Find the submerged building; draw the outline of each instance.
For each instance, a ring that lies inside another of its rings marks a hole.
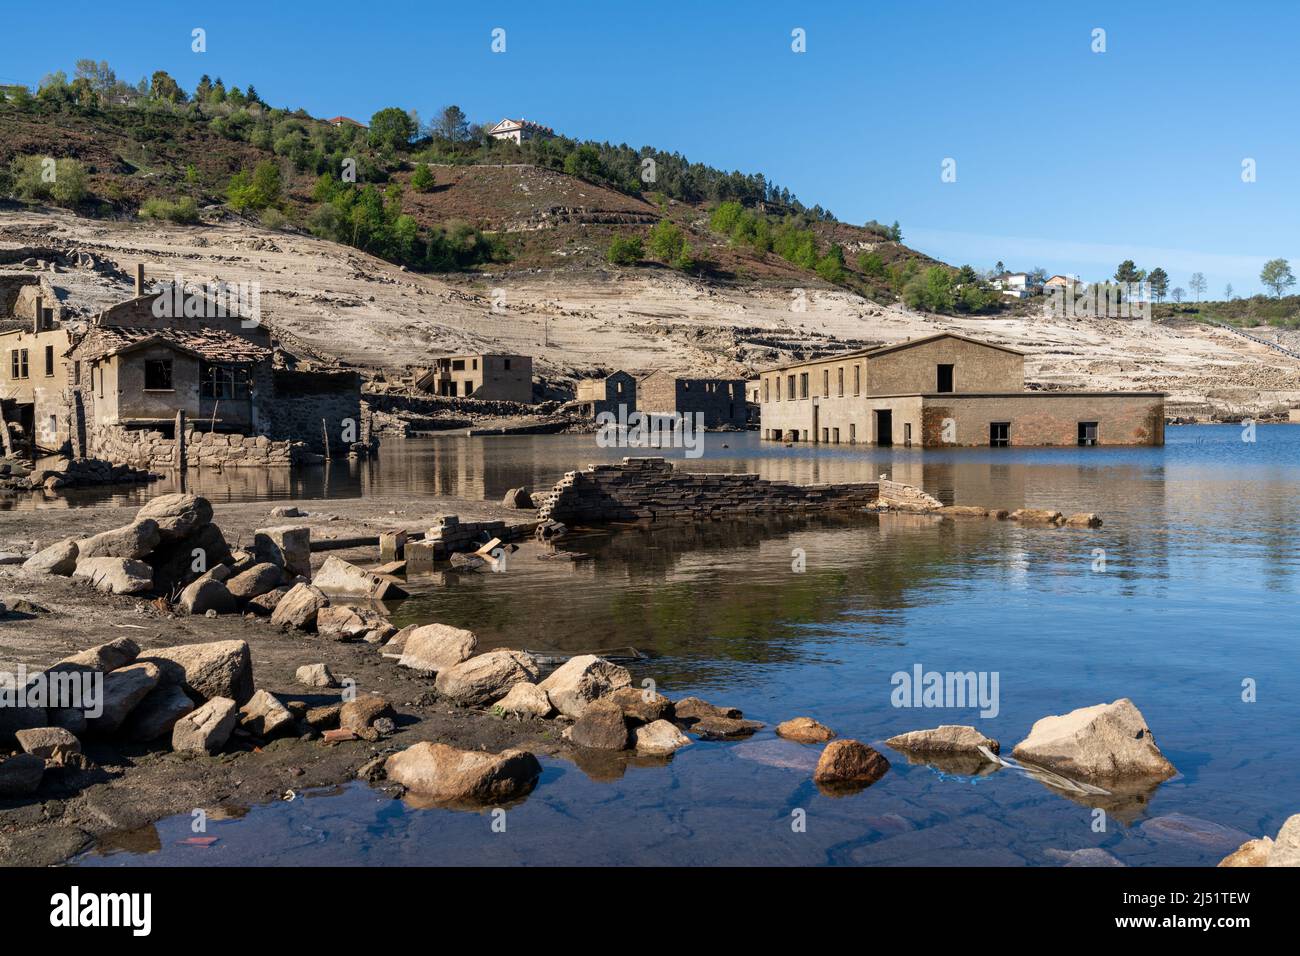
[[[1113,445],[1162,445],[1164,441],[1164,392],[1025,391],[1024,384],[1024,352],[953,333],[942,334],[776,367],[760,374],[761,433],[766,440],[931,447]]]
[[[434,367],[420,374],[416,380],[416,387],[439,396],[471,398],[480,400],[505,401],[529,404],[533,403],[532,357],[523,355],[511,354],[480,353],[440,357],[436,359]]]
[[[745,395],[745,383],[743,379],[699,378],[684,378],[659,370],[644,376],[636,384],[636,406],[638,411],[653,416],[702,415],[704,428],[744,428],[748,418]]]

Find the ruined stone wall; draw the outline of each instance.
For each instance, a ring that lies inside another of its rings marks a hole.
[[[368,416],[362,416],[360,378],[356,372],[315,371],[305,372],[276,369],[270,378],[271,398],[259,403],[259,430],[274,440],[304,442],[312,451],[324,452],[325,435],[328,431],[331,454],[346,454],[349,445],[369,442]]]
[[[285,441],[274,441],[264,436],[198,432],[192,427],[186,429],[185,444],[186,467],[216,467],[223,468],[287,466],[303,459],[306,447]],[[180,466],[175,438],[159,430],[129,429],[120,426],[99,426],[91,429],[89,437],[89,454],[115,464],[125,464],[148,469],[172,469]]]
[[[878,482],[880,504],[905,510],[925,510],[941,508],[943,504],[940,500],[916,487],[899,482],[882,478]]]
[[[678,471],[663,458],[624,458],[622,464],[591,465],[585,471],[568,473],[544,497],[539,509],[539,519],[583,524],[616,521],[722,520],[755,515],[779,515],[861,508],[877,504],[879,491],[875,482],[807,486],[763,479],[754,474],[712,474]]]

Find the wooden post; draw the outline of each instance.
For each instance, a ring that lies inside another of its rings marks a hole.
[[[175,445],[177,466],[181,471],[186,469],[186,452],[185,439],[186,415],[183,409],[177,411],[175,426]]]
[[[326,421],[323,417],[322,422],[322,430],[324,445],[324,457],[326,461],[330,461],[331,459],[330,445]]]

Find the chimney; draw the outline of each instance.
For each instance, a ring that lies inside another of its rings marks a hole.
[[[137,263],[136,267],[135,282],[135,295],[138,297],[145,295],[145,269],[143,263]]]
[[[34,300],[33,323],[32,329],[33,333],[39,333],[42,329],[45,311],[43,307],[43,297],[40,295],[36,295]]]

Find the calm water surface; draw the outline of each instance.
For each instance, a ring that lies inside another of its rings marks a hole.
[[[862,480],[886,473],[956,503],[1098,511],[1106,525],[1087,531],[1024,528],[1006,522],[882,516],[573,534],[564,543],[595,558],[575,565],[536,561],[532,544],[514,556],[507,571],[426,584],[394,611],[394,622],[437,621],[473,628],[484,644],[574,653],[636,647],[650,658],[631,670],[672,697],[693,694],[740,707],[769,726],[745,743],[694,743],[664,765],[543,761],[545,774],[531,797],[508,811],[506,833],[493,833],[491,815],[411,808],[361,784],[264,807],[209,825],[218,843],[207,850],[177,845],[190,832],[187,814],[81,857],[83,864],[589,864],[676,863],[1061,865],[1070,851],[1101,847],[1126,864],[1213,864],[1249,836],[1274,833],[1300,806],[1300,704],[1296,614],[1300,477],[1300,426],[1261,426],[1250,444],[1236,426],[1170,427],[1165,448],[947,451],[787,448],[744,435],[709,435],[705,458],[683,463],[691,469],[749,471],[802,482]],[[970,767],[913,765],[880,742],[897,733],[949,723],[972,723],[1010,749],[1039,717],[1121,697],[1133,698],[1181,775],[1148,793],[1092,798],[1061,792],[1011,769],[973,776]],[[240,487],[204,477],[190,484],[216,500],[429,493],[496,497],[521,484],[543,487],[577,465],[616,458],[586,435],[484,439],[442,438],[387,446],[378,460],[283,481],[240,476]],[[809,781],[818,750],[776,739],[773,725],[806,714],[884,751],[894,767],[878,784],[851,796],[824,796]],[[999,674],[999,713],[985,720],[975,708],[911,709],[891,705],[891,674],[916,667]],[[793,812],[806,812],[806,831],[792,830]],[[1242,701],[1245,680],[1257,687],[1257,701]],[[791,570],[801,551],[807,570]]]

